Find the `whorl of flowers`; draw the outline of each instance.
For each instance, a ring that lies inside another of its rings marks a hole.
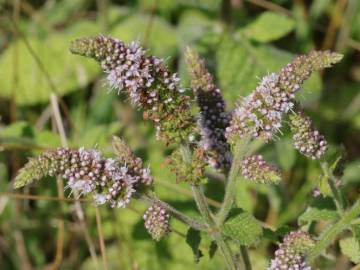
[[[158,241],[165,236],[170,232],[170,227],[169,222],[170,216],[166,209],[164,208],[159,204],[155,203],[155,204],[148,208],[143,217],[145,222],[145,227],[154,240]]]
[[[259,183],[270,184],[276,184],[280,182],[281,178],[280,172],[276,166],[268,164],[261,155],[254,155],[247,157],[242,161],[241,168],[241,172],[243,176],[249,180]]]
[[[307,253],[314,246],[314,242],[308,233],[298,230],[300,231],[291,232],[284,237],[283,241],[275,252],[275,258],[271,260],[270,266],[266,270],[291,270],[312,270],[311,266],[308,265],[304,258]]]
[[[183,94],[184,90],[179,83],[179,79],[176,74],[170,72],[163,60],[154,56],[148,56],[145,50],[141,48],[137,42],[133,42],[128,45],[117,39],[103,36],[82,38],[76,40],[71,43],[70,50],[72,53],[96,59],[101,65],[103,71],[107,73],[107,79],[110,86],[119,92],[123,90],[127,93],[132,103],[143,110],[144,119],[149,119],[153,121],[157,130],[157,137],[168,142],[178,141],[183,139],[187,140],[193,129],[193,119],[190,112],[189,97]]]
[[[57,150],[50,151],[46,151],[38,157],[31,159],[19,173],[15,180],[15,187],[20,187],[34,180],[38,180],[47,176],[60,176],[67,180],[66,188],[70,188],[72,191],[76,191],[81,195],[91,193],[95,204],[102,204],[107,203],[112,207],[122,208],[126,206],[130,201],[134,192],[143,185],[151,185],[152,181],[147,180],[151,178],[149,169],[140,169],[135,170],[119,160],[120,159],[103,158],[98,150],[81,148],[79,149],[58,148]]]
[[[212,75],[207,70],[204,62],[197,53],[188,48],[186,49],[185,55],[187,64],[187,68],[191,78],[191,85],[196,97],[197,102],[200,109],[200,116],[198,120],[198,125],[200,130],[201,136],[200,146],[205,150],[208,156],[208,160],[209,164],[218,169],[223,168],[229,168],[231,164],[232,158],[230,147],[225,136],[225,129],[229,126],[231,118],[231,114],[225,111],[225,102],[222,96],[220,89],[214,84]]]
[[[342,55],[326,51],[314,51],[307,55],[302,55],[297,57],[289,64],[282,68],[278,74],[273,73],[264,77],[257,88],[249,95],[241,100],[234,112],[230,127],[227,128],[227,135],[230,141],[234,140],[239,137],[241,138],[248,134],[255,138],[260,137],[267,141],[273,138],[273,135],[277,133],[282,126],[282,116],[293,109],[295,101],[295,93],[300,90],[303,82],[310,77],[311,73],[331,66],[341,60]]]
[[[193,152],[185,153],[188,156],[189,160],[187,160],[184,158],[184,149],[179,149],[174,151],[171,156],[167,161],[170,165],[170,169],[176,176],[176,180],[179,184],[179,182],[185,182],[196,185],[201,183],[205,177],[205,171],[206,163],[204,151],[202,148],[195,148]]]
[[[293,134],[293,145],[300,153],[309,158],[316,159],[320,159],[325,153],[327,149],[327,143],[324,137],[314,126],[310,118],[304,115],[302,111],[299,113],[290,115],[290,127]]]

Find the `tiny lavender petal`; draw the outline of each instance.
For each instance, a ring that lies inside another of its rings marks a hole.
[[[284,237],[283,243],[280,244],[278,249],[275,252],[275,258],[271,261],[270,266],[266,269],[271,270],[290,269],[303,270],[313,270],[307,263],[304,258],[305,254],[314,246],[314,242],[311,238],[306,232],[300,231],[291,232],[291,233]]]
[[[191,85],[196,97],[196,99],[200,109],[200,116],[198,121],[198,125],[200,129],[201,137],[200,145],[205,150],[208,157],[208,163],[218,169],[223,168],[229,168],[231,165],[232,157],[229,144],[228,143],[225,134],[225,129],[229,126],[231,118],[231,114],[225,111],[225,102],[220,91],[213,82],[213,78],[206,68],[204,62],[197,53],[188,48],[186,49],[185,55],[187,63],[187,68],[191,78]]]
[[[242,161],[241,171],[243,176],[248,179],[255,182],[269,184],[277,184],[281,181],[281,177],[278,168],[274,166],[269,164],[265,161],[261,155],[254,155],[246,158]]]
[[[158,241],[165,236],[170,232],[170,227],[169,222],[170,216],[167,212],[161,205],[157,204],[153,204],[150,208],[148,208],[143,217],[145,222],[145,227],[149,233],[152,237],[154,240]]]
[[[328,51],[320,52],[315,51],[307,55],[302,55],[295,58],[291,63],[287,65],[277,74],[273,73],[263,78],[259,86],[249,95],[242,100],[234,111],[232,120],[230,125],[227,129],[227,136],[230,141],[234,141],[239,137],[241,138],[248,134],[255,138],[259,137],[269,141],[279,131],[282,126],[282,116],[293,109],[295,101],[295,94],[301,87],[304,81],[309,78],[312,72],[329,67],[341,60],[342,55]]]
[[[137,42],[126,45],[121,41],[112,37],[97,36],[99,37],[77,39],[71,43],[70,50],[72,53],[93,58],[100,62],[102,69],[108,74],[107,78],[111,87],[119,91],[125,91],[134,105],[144,110],[144,119],[149,119],[153,121],[156,127],[158,137],[168,142],[178,141],[183,139],[187,140],[194,127],[194,121],[190,111],[190,103],[189,97],[183,94],[183,90],[179,83],[179,79],[176,74],[172,74],[161,59],[154,56],[147,56],[145,50],[141,48]]]
[[[312,122],[309,117],[307,117],[301,112],[299,113],[290,115],[290,124],[291,130],[293,134],[293,144],[296,149],[301,153],[307,157],[314,159],[320,159],[325,153],[327,149],[327,143],[323,135],[320,134],[318,130],[314,127]]]

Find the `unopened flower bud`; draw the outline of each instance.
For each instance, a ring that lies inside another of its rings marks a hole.
[[[319,131],[315,128],[310,118],[305,116],[302,112],[290,115],[290,123],[291,131],[293,135],[293,144],[296,149],[302,154],[307,157],[314,159],[319,159],[323,156],[327,149],[327,143],[323,135],[321,135]]]
[[[265,161],[261,155],[253,155],[246,158],[242,161],[241,170],[242,175],[246,178],[250,180],[258,183],[271,184],[278,184],[281,180],[281,176],[279,171],[277,167],[269,164]]]
[[[169,222],[170,216],[166,209],[164,208],[159,204],[154,203],[150,208],[148,208],[143,217],[145,222],[145,227],[154,240],[158,241],[165,236],[170,232],[170,227]]]

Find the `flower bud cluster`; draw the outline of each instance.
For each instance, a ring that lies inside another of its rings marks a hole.
[[[110,86],[118,91],[124,90],[128,95],[132,103],[139,108],[143,109],[144,119],[152,120],[156,126],[158,138],[164,139],[167,143],[183,139],[187,139],[193,128],[193,119],[190,112],[190,106],[189,97],[183,94],[184,90],[180,85],[178,76],[170,72],[164,63],[163,60],[154,56],[147,56],[145,50],[141,48],[137,42],[133,42],[128,45],[117,39],[103,36],[78,39],[72,42],[70,49],[72,53],[81,55],[93,58],[100,62],[102,69],[108,74],[107,78]]]
[[[280,270],[284,269],[303,270],[310,270],[312,269],[307,263],[304,258],[307,252],[313,247],[314,243],[309,234],[303,231],[296,231],[291,233],[284,237],[283,243],[280,244],[278,249],[275,252],[275,258],[271,261],[270,266],[266,269],[271,270]]]
[[[343,55],[334,52],[328,51],[313,51],[306,55],[300,55],[294,58],[292,62],[283,67],[279,73],[280,83],[280,87],[286,91],[290,93],[294,93],[300,89],[304,81],[309,78],[313,71],[319,71],[323,69],[328,68],[342,59]]]
[[[166,209],[164,208],[159,204],[154,203],[150,208],[148,208],[143,217],[145,222],[145,227],[154,240],[158,241],[165,236],[170,232],[170,227],[169,222],[170,216]]]
[[[271,184],[278,184],[281,180],[281,176],[279,170],[276,166],[268,164],[261,155],[253,155],[246,158],[242,161],[241,170],[242,175],[246,178],[250,180],[258,183]]]
[[[310,118],[305,116],[302,112],[290,115],[290,127],[293,134],[293,145],[300,153],[309,158],[316,159],[320,159],[325,153],[327,149],[327,143],[324,137],[314,126]]]
[[[248,134],[255,138],[261,137],[267,141],[273,138],[273,135],[279,131],[282,126],[282,116],[293,109],[295,101],[295,93],[300,90],[303,82],[310,77],[311,73],[331,66],[341,60],[342,55],[326,51],[315,51],[307,55],[302,55],[295,58],[291,63],[287,65],[277,74],[273,73],[264,77],[258,87],[249,95],[242,100],[234,112],[230,127],[227,128],[227,135],[230,141],[234,140],[239,137],[241,138]]]
[[[228,168],[231,166],[232,157],[229,145],[225,136],[225,129],[229,126],[231,118],[231,114],[225,111],[225,102],[220,91],[213,82],[213,78],[206,68],[203,60],[199,57],[197,53],[188,48],[185,53],[188,71],[191,77],[191,85],[196,97],[197,102],[200,109],[200,116],[198,120],[198,124],[201,136],[200,146],[206,151],[208,163],[217,169]]]
[[[59,148],[58,150],[44,152],[41,156],[35,159],[31,159],[25,167],[19,172],[18,179],[23,177],[22,171],[42,171],[41,177],[50,176],[61,176],[68,181],[66,188],[79,192],[80,195],[92,193],[95,204],[101,204],[108,203],[112,207],[122,208],[126,206],[130,201],[134,192],[142,185],[151,185],[152,181],[147,180],[152,178],[148,169],[138,168],[135,170],[129,167],[124,163],[117,159],[108,158],[104,159],[97,150],[80,148],[80,149]]]

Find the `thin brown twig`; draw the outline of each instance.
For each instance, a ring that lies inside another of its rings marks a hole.
[[[336,37],[337,31],[342,22],[343,18],[343,15],[347,4],[347,0],[337,0],[336,4],[334,7],[331,18],[330,17],[330,22],[327,29],[323,43],[322,48],[324,50],[330,49],[333,47]]]
[[[281,6],[271,2],[272,1],[260,0],[245,0],[253,4],[266,9],[282,14],[287,16],[292,17],[292,13],[288,10],[285,8],[284,8]]]
[[[40,200],[47,201],[52,201],[67,202],[72,203],[76,201],[83,202],[83,203],[87,202],[91,202],[90,201],[89,199],[84,199],[62,198],[51,196],[45,196],[26,194],[17,193],[5,192],[0,192],[0,197],[7,197],[22,200],[36,200],[42,201]]]
[[[105,244],[104,239],[102,228],[102,225],[100,212],[98,207],[95,207],[96,219],[97,229],[99,241],[100,247],[103,263],[103,268],[104,270],[108,270],[108,266],[106,252]]]

